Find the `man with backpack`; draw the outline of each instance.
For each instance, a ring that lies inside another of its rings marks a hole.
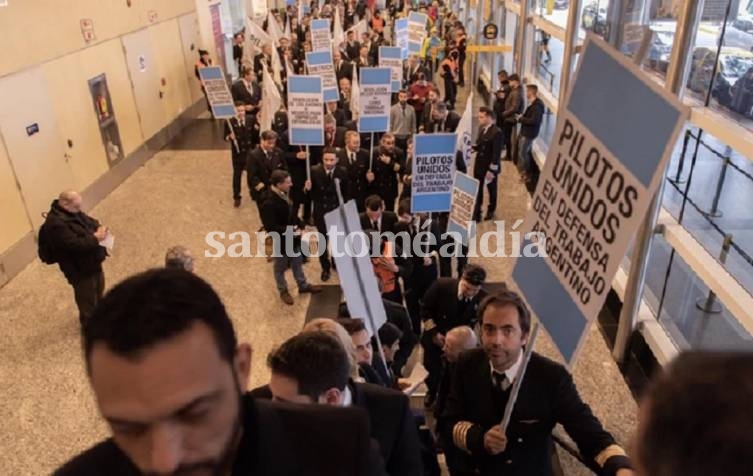
[[[81,211],[82,199],[77,191],[69,190],[61,193],[58,199],[54,200],[39,233],[39,257],[46,264],[57,263],[68,281],[72,285],[81,323],[85,322],[102,296],[104,289],[104,278],[102,263],[107,255],[106,247],[99,244],[108,236],[108,229],[93,218]]]

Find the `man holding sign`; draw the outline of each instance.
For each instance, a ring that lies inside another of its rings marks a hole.
[[[526,369],[508,427],[504,429],[500,423],[514,383],[523,362],[523,347],[527,345],[531,323],[530,311],[519,295],[508,290],[484,298],[479,309],[482,348],[461,353],[452,376],[444,419],[446,423],[442,432],[445,442],[470,453],[481,475],[510,476],[551,475],[551,432],[556,424],[561,424],[575,442],[586,464],[601,475],[629,476],[633,474],[629,459],[579,396],[571,376],[563,366],[533,352]]]

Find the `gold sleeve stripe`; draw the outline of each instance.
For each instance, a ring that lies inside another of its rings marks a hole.
[[[429,319],[423,323],[424,331],[429,331],[436,327],[436,325],[432,319]]]
[[[603,467],[609,458],[615,456],[626,456],[625,450],[616,444],[612,444],[603,450],[594,458],[597,464],[601,467]]]
[[[453,441],[456,446],[461,449],[467,452],[469,451],[467,445],[467,435],[473,424],[467,421],[459,421],[453,428]]]

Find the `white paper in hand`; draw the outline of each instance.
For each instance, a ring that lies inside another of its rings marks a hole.
[[[108,251],[112,251],[112,250],[114,246],[114,235],[112,234],[108,231],[106,234],[105,238],[99,242],[99,245],[106,248]]]

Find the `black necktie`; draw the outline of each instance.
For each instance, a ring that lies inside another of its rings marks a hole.
[[[379,231],[378,220],[377,222],[376,220],[372,222],[372,226],[374,230]]]
[[[492,376],[495,387],[505,393],[509,388],[512,383],[507,379],[506,374],[495,371],[493,371]]]
[[[353,164],[354,164],[356,160],[354,151],[353,153],[352,151],[350,154],[350,163]]]

